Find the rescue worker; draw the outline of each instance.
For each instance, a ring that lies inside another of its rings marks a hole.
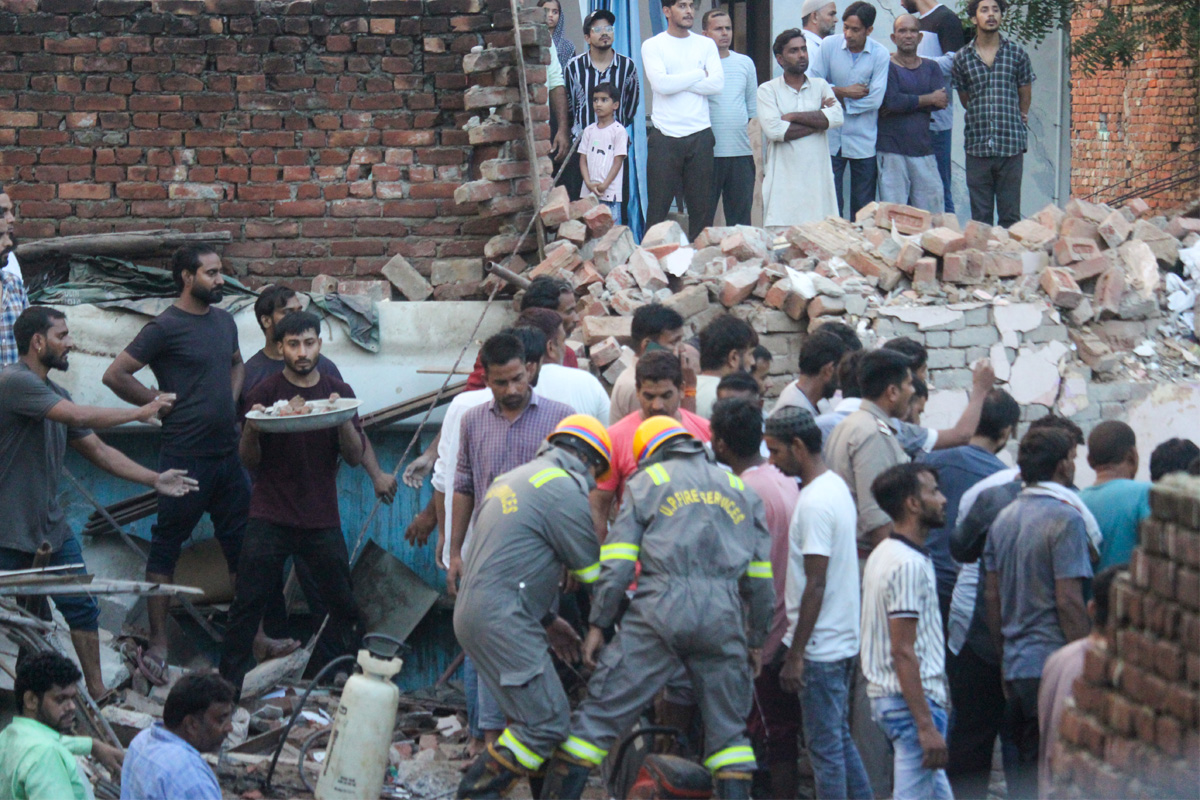
[[[458,789],[458,798],[498,798],[509,792],[522,776],[533,776],[567,735],[570,712],[568,700],[548,653],[548,643],[561,655],[573,651],[578,661],[579,636],[556,613],[563,565],[582,583],[594,583],[600,573],[599,548],[591,521],[587,494],[611,467],[611,442],[603,425],[593,417],[577,414],[563,418],[542,446],[535,459],[496,478],[485,495],[475,525],[454,610],[454,627],[459,642],[474,662],[480,676],[510,724],[467,769]]]
[[[639,560],[642,566],[637,589],[614,640],[603,650],[588,687],[588,696],[575,712],[570,735],[547,766],[543,798],[580,798],[591,769],[603,761],[609,748],[681,666],[686,669],[698,700],[705,729],[705,765],[714,775],[718,798],[748,798],[755,758],[746,731],[754,675],[758,673],[760,649],[772,617],[774,597],[769,538],[762,503],[737,476],[717,468],[701,444],[674,418],[658,416],[646,420],[636,430],[632,446],[640,469],[628,481],[620,513],[600,551],[601,574],[595,588],[583,654],[585,665],[595,666],[595,653],[603,644],[603,629],[613,626]]]

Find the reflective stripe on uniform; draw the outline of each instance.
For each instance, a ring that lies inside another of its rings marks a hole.
[[[572,571],[572,574],[582,582],[587,584],[594,583],[599,577],[601,567],[599,562],[595,563],[582,569]]]
[[[773,571],[771,562],[767,561],[751,561],[746,573],[747,576],[753,578],[773,578]]]
[[[568,473],[563,469],[554,467],[542,470],[532,476],[529,481],[535,488],[539,488],[551,480],[561,477],[568,477]]]
[[[588,763],[598,766],[603,762],[607,752],[575,736],[569,736],[566,742],[561,745],[561,749],[573,756]]]
[[[601,561],[614,560],[622,560],[637,561],[640,549],[639,545],[628,543],[615,543],[602,545],[600,549],[600,553]]]
[[[506,728],[497,740],[497,744],[510,750],[518,762],[527,769],[535,771],[539,769],[545,761],[544,757],[539,756],[517,740],[510,730]]]
[[[655,464],[646,468],[646,472],[649,474],[655,485],[660,486],[670,481],[670,478],[664,467],[660,464]]]
[[[744,491],[745,487],[744,482],[737,476],[730,472],[727,472],[726,475],[732,488],[733,488],[739,491]]]
[[[710,770],[714,771],[733,764],[756,766],[753,749],[748,746],[735,746],[716,752],[704,761],[704,766]]]

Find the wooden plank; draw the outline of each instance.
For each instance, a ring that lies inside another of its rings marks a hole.
[[[88,583],[67,583],[64,579],[57,583],[47,583],[30,586],[0,586],[0,596],[71,595],[131,594],[142,596],[177,595],[203,595],[203,590],[194,587],[171,584],[163,584],[133,581],[99,579]],[[73,578],[83,577],[92,578],[95,576],[69,576]]]
[[[460,394],[466,390],[466,380],[448,385],[439,399],[436,391],[429,392],[403,402],[386,407],[362,416],[361,421],[365,430],[393,423],[426,411],[437,398],[437,407],[447,404]]]

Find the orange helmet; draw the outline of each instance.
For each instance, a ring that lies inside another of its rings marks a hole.
[[[603,460],[604,468],[596,479],[602,481],[608,477],[612,460],[612,444],[608,432],[596,418],[585,414],[574,414],[562,419],[548,438],[550,442],[561,436],[571,436],[584,442]]]
[[[677,436],[692,436],[681,423],[673,418],[659,415],[649,418],[642,422],[635,431],[633,442],[633,455],[638,463],[651,455],[665,442]]]

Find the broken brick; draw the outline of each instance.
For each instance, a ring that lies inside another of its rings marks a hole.
[[[1132,229],[1131,224],[1120,211],[1113,211],[1105,217],[1098,227],[1098,232],[1110,248],[1116,248],[1128,238]]]
[[[939,227],[925,231],[921,237],[921,245],[926,251],[935,256],[942,257],[950,253],[966,249],[967,245],[967,238],[960,233],[945,227]]]
[[[589,347],[611,337],[628,340],[631,335],[631,318],[618,316],[588,316],[581,319],[580,325],[585,345]]]
[[[1123,207],[1131,212],[1136,220],[1149,214],[1151,209],[1146,201],[1140,198],[1134,198],[1126,202]]]
[[[622,347],[616,338],[610,336],[592,346],[588,349],[589,360],[598,367],[602,368],[607,366],[620,357],[622,351]]]
[[[636,248],[630,257],[627,266],[639,287],[647,292],[652,292],[668,287],[667,277],[660,267],[657,258],[643,248]]]
[[[570,199],[565,186],[556,186],[549,193],[539,213],[540,220],[546,227],[556,227],[570,218]]]
[[[633,252],[635,245],[631,230],[626,226],[612,226],[597,242],[592,253],[592,259],[596,269],[600,274],[606,276],[616,267],[626,263]],[[611,211],[607,216],[611,223]],[[601,206],[607,212],[607,207]],[[595,214],[595,210],[588,215]]]
[[[1021,254],[1003,250],[998,250],[989,254],[990,259],[985,266],[985,271],[988,276],[1007,278],[1018,277],[1024,273],[1024,262]]]
[[[1054,204],[1049,204],[1032,216],[1032,219],[1045,227],[1058,231],[1062,222],[1066,215],[1064,211]]]
[[[433,292],[433,287],[401,254],[396,254],[381,269],[382,274],[410,301],[422,301],[428,298]]]
[[[576,291],[582,291],[592,284],[603,283],[604,279],[595,269],[592,261],[584,261],[575,271],[573,275],[573,284]]]
[[[581,220],[570,219],[560,225],[557,232],[559,237],[571,242],[577,246],[581,245],[587,240],[588,232],[586,225]]]
[[[905,241],[901,246],[894,265],[898,269],[905,274],[912,275],[916,264],[918,260],[924,257],[924,250],[920,245],[911,241]]]
[[[686,320],[706,310],[710,304],[708,289],[701,285],[694,285],[687,287],[663,301],[663,305],[674,310]]]
[[[719,295],[720,302],[727,308],[733,307],[748,298],[753,291],[762,271],[762,267],[746,267],[726,274],[723,278]]]
[[[1056,231],[1030,219],[1025,219],[1019,221],[1008,229],[1009,236],[1020,242],[1026,247],[1032,249],[1040,248],[1051,242],[1057,235]]]
[[[984,275],[984,264],[981,251],[975,250],[964,250],[946,255],[943,259],[942,280],[946,282],[961,285],[968,285],[982,283]]]
[[[1068,331],[1071,340],[1076,346],[1076,351],[1082,361],[1098,373],[1107,373],[1112,371],[1120,364],[1120,357],[1102,340],[1097,335],[1074,330]]]
[[[586,213],[599,206],[603,206],[593,194],[588,196],[571,202],[569,208],[569,215],[571,219],[582,219]]]
[[[789,291],[784,301],[782,309],[787,316],[793,320],[798,321],[802,319],[806,312],[808,303],[808,299],[796,291]]]
[[[735,258],[739,261],[744,261],[756,258],[763,259],[767,258],[767,251],[753,237],[749,237],[741,231],[737,231],[722,239],[720,245],[722,251],[726,256]]]
[[[1170,235],[1178,239],[1184,238],[1187,234],[1192,233],[1200,234],[1200,218],[1180,216],[1177,216],[1169,222],[1166,232]]]
[[[1078,198],[1071,198],[1064,210],[1067,217],[1078,217],[1098,224],[1106,217],[1110,210],[1107,206],[1097,204]]]
[[[630,317],[634,314],[636,310],[647,303],[641,293],[634,290],[621,290],[613,294],[610,303],[613,310],[620,315]]]
[[[966,225],[962,232],[967,241],[967,248],[985,250],[991,237],[992,229],[990,225],[971,219]]]
[[[1096,257],[1101,253],[1098,243],[1089,238],[1061,237],[1054,243],[1054,255],[1056,263],[1061,266],[1068,266],[1076,262]]]
[[[937,279],[937,259],[930,257],[924,257],[917,260],[913,267],[912,280],[913,288],[922,292],[933,292],[940,289]]]
[[[910,235],[920,233],[932,227],[930,212],[907,205],[884,203],[879,205],[875,217],[876,226],[895,230],[902,234]]]
[[[649,249],[673,245],[667,252],[671,252],[687,242],[686,233],[675,220],[666,220],[652,226],[646,230],[641,243],[642,248]]]
[[[1073,216],[1068,216],[1063,221],[1060,230],[1060,235],[1064,237],[1081,238],[1090,238],[1099,243],[1101,240],[1098,224],[1082,218]]]
[[[1113,265],[1104,271],[1097,280],[1093,297],[1093,302],[1096,307],[1097,317],[1101,319],[1111,318],[1117,316],[1126,290],[1126,282],[1124,269],[1118,265]]]
[[[1117,263],[1113,251],[1100,251],[1095,256],[1070,264],[1071,270],[1077,282],[1081,282],[1095,278]],[[1090,242],[1092,240],[1076,240]]]
[[[818,295],[807,303],[807,312],[810,319],[818,317],[840,315],[844,314],[846,310],[845,301],[841,298],[836,298],[823,295]]]
[[[546,258],[534,268],[528,277],[532,279],[545,276],[557,278],[563,277],[561,273],[572,271],[582,263],[577,247],[572,243],[565,241],[559,241],[557,247],[547,253]]]
[[[764,298],[764,305],[770,308],[782,310],[788,294],[791,288],[789,279],[785,278],[774,282],[768,290]]]
[[[1065,309],[1072,309],[1079,305],[1083,298],[1082,291],[1069,270],[1063,268],[1049,267],[1043,271],[1040,280],[1040,285],[1055,305]]]
[[[581,218],[592,237],[597,238],[605,236],[614,226],[611,209],[607,205],[599,204],[584,213]]]

